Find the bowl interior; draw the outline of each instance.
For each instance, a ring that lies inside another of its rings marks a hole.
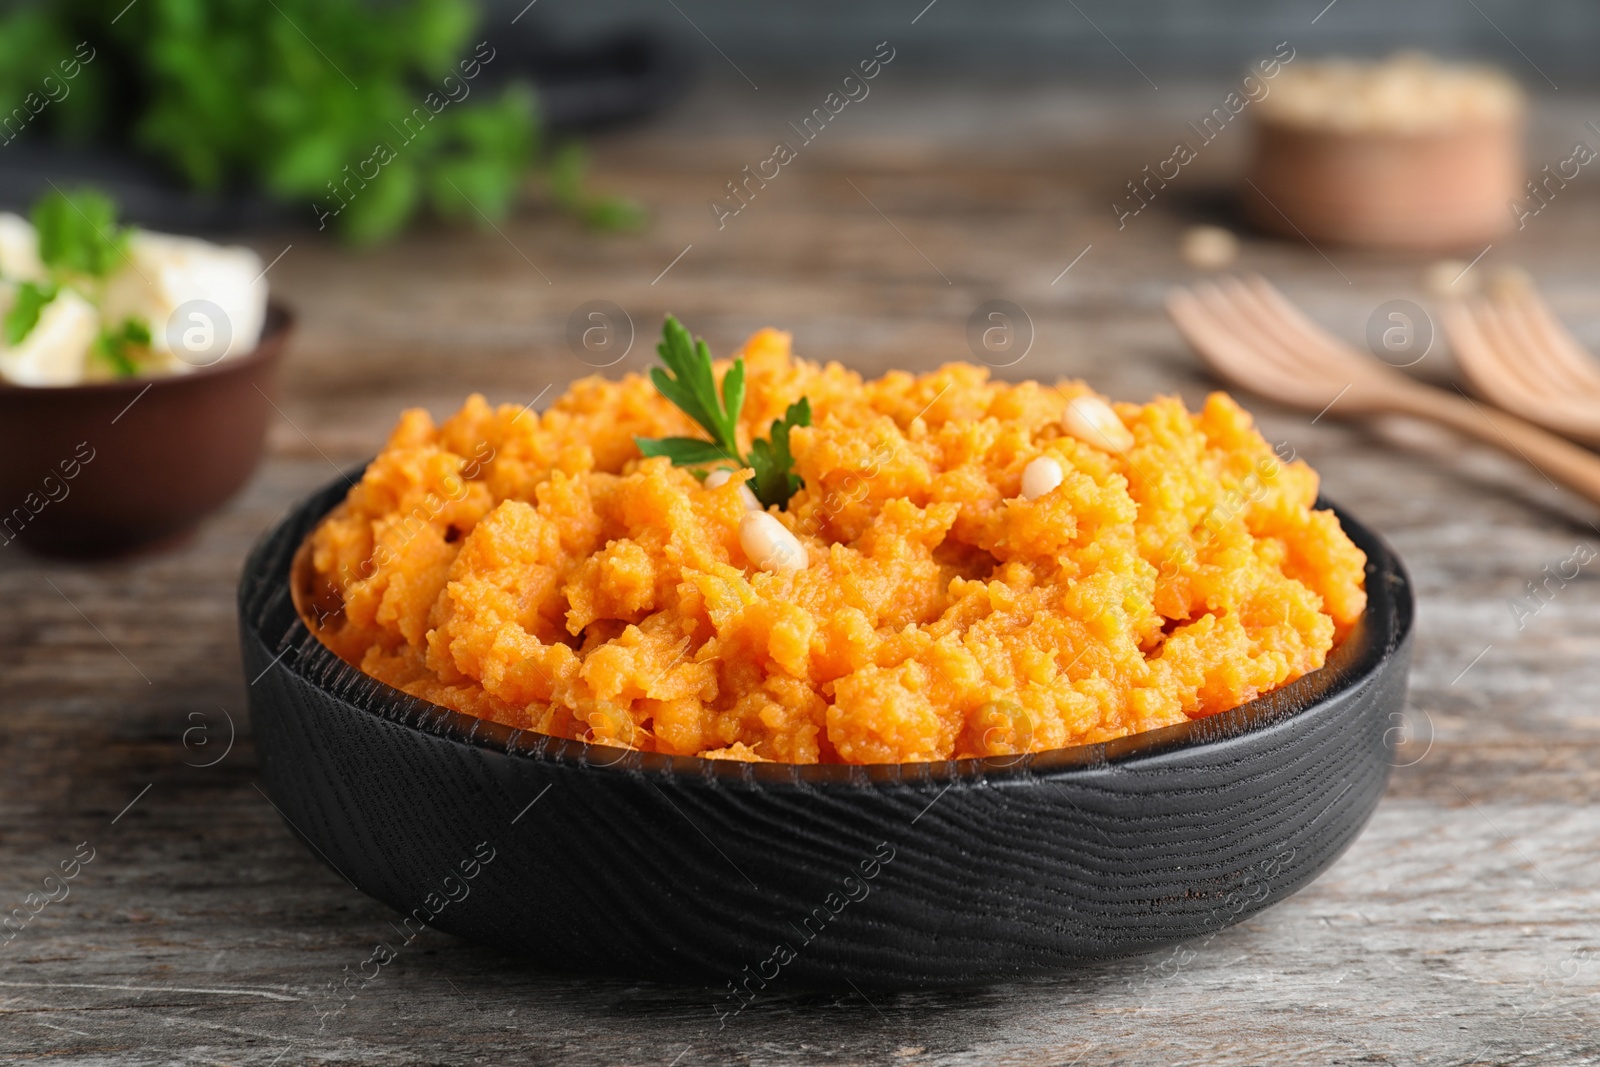
[[[278,352],[284,338],[293,325],[294,317],[282,304],[269,301],[258,344],[248,352],[222,359],[182,374],[140,376],[57,386],[26,386],[0,380],[0,401],[27,397],[45,401],[67,396],[134,395],[142,391],[168,388],[177,384],[198,382],[210,377],[237,373],[253,364],[273,358]]]
[[[1335,510],[1346,533],[1367,555],[1368,606],[1361,620],[1330,653],[1324,667],[1260,698],[1215,715],[1104,742],[1012,756],[899,764],[820,764],[746,763],[614,748],[540,734],[481,719],[419,699],[366,675],[339,657],[317,638],[316,596],[308,535],[343,500],[349,484],[341,478],[310,498],[269,535],[256,555],[275,544],[278,551],[255,578],[289,594],[277,597],[272,619],[263,619],[262,635],[274,652],[295,646],[291,669],[372,714],[469,745],[617,773],[705,777],[736,781],[807,786],[831,783],[856,785],[907,779],[953,781],[981,778],[992,780],[1102,767],[1226,740],[1282,722],[1334,694],[1364,683],[1409,635],[1414,611],[1410,583],[1400,560],[1380,537],[1325,499],[1316,506]]]

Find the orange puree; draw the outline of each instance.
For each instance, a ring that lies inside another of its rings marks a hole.
[[[776,516],[805,546],[809,564],[797,573],[759,570],[740,549],[743,472],[713,490],[664,458],[642,459],[633,436],[704,435],[642,376],[579,380],[543,414],[473,398],[440,426],[420,409],[404,412],[386,448],[311,540],[320,602],[332,609],[318,631],[330,648],[368,674],[429,701],[509,725],[605,745],[745,760],[874,763],[1007,754],[1101,741],[1227,710],[1315,669],[1364,609],[1363,557],[1329,511],[1312,511],[1319,480],[1303,462],[1282,463],[1229,396],[1216,392],[1192,415],[1176,397],[1113,407],[1135,443],[1123,453],[1077,439],[1062,424],[1068,399],[1092,394],[1081,382],[1001,384],[971,364],[865,381],[846,368],[791,359],[789,335],[764,329],[745,344],[749,389],[741,422],[741,449],[800,396],[809,397],[815,421],[791,436],[802,488]],[[1024,467],[1041,456],[1057,460],[1063,480],[1031,501],[1019,495]]]

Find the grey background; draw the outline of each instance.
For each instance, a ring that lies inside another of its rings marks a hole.
[[[904,64],[947,70],[953,78],[1010,76],[1120,79],[1129,88],[1150,88],[1133,67],[1146,70],[1157,83],[1168,77],[1227,73],[1286,38],[1304,54],[1385,54],[1399,48],[1423,47],[1440,55],[1495,59],[1537,91],[1597,80],[1596,44],[1600,42],[1600,4],[1587,0],[1337,0],[1256,0],[938,0],[913,24],[926,0],[541,0],[518,23],[531,32],[580,37],[624,25],[651,25],[679,40],[707,72],[723,62],[710,42],[752,75],[799,71],[854,61],[866,42],[887,39],[903,45]],[[514,16],[528,0],[494,0],[499,7]]]

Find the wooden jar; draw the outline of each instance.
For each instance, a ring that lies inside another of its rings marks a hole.
[[[1454,128],[1414,131],[1350,131],[1257,120],[1253,158],[1242,193],[1245,210],[1256,223],[1271,231],[1321,241],[1392,248],[1437,250],[1467,248],[1496,240],[1514,229],[1516,218],[1512,204],[1523,194],[1522,120],[1484,120]]]

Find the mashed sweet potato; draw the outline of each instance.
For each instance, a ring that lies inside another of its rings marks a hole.
[[[700,433],[642,377],[579,380],[543,414],[473,398],[438,427],[423,410],[405,412],[383,452],[311,540],[320,639],[350,663],[399,689],[473,715],[564,737],[668,753],[793,762],[896,762],[1008,754],[1100,741],[1225,711],[1315,669],[1364,609],[1364,558],[1330,512],[1313,510],[1318,478],[1303,462],[1282,462],[1230,397],[1217,392],[1193,415],[1175,397],[1114,407],[1135,442],[1126,452],[1092,446],[1062,430],[1066,400],[1091,393],[1083,384],[998,383],[970,364],[864,381],[846,368],[791,359],[789,335],[764,329],[744,346],[749,380],[740,433],[759,433],[797,397],[810,397],[814,425],[792,433],[802,488],[776,516],[806,547],[809,565],[795,573],[761,571],[742,554],[740,475],[713,490],[664,458],[642,459],[633,437]],[[1024,466],[1043,455],[1060,462],[1061,483],[1032,501],[1019,494]]]

